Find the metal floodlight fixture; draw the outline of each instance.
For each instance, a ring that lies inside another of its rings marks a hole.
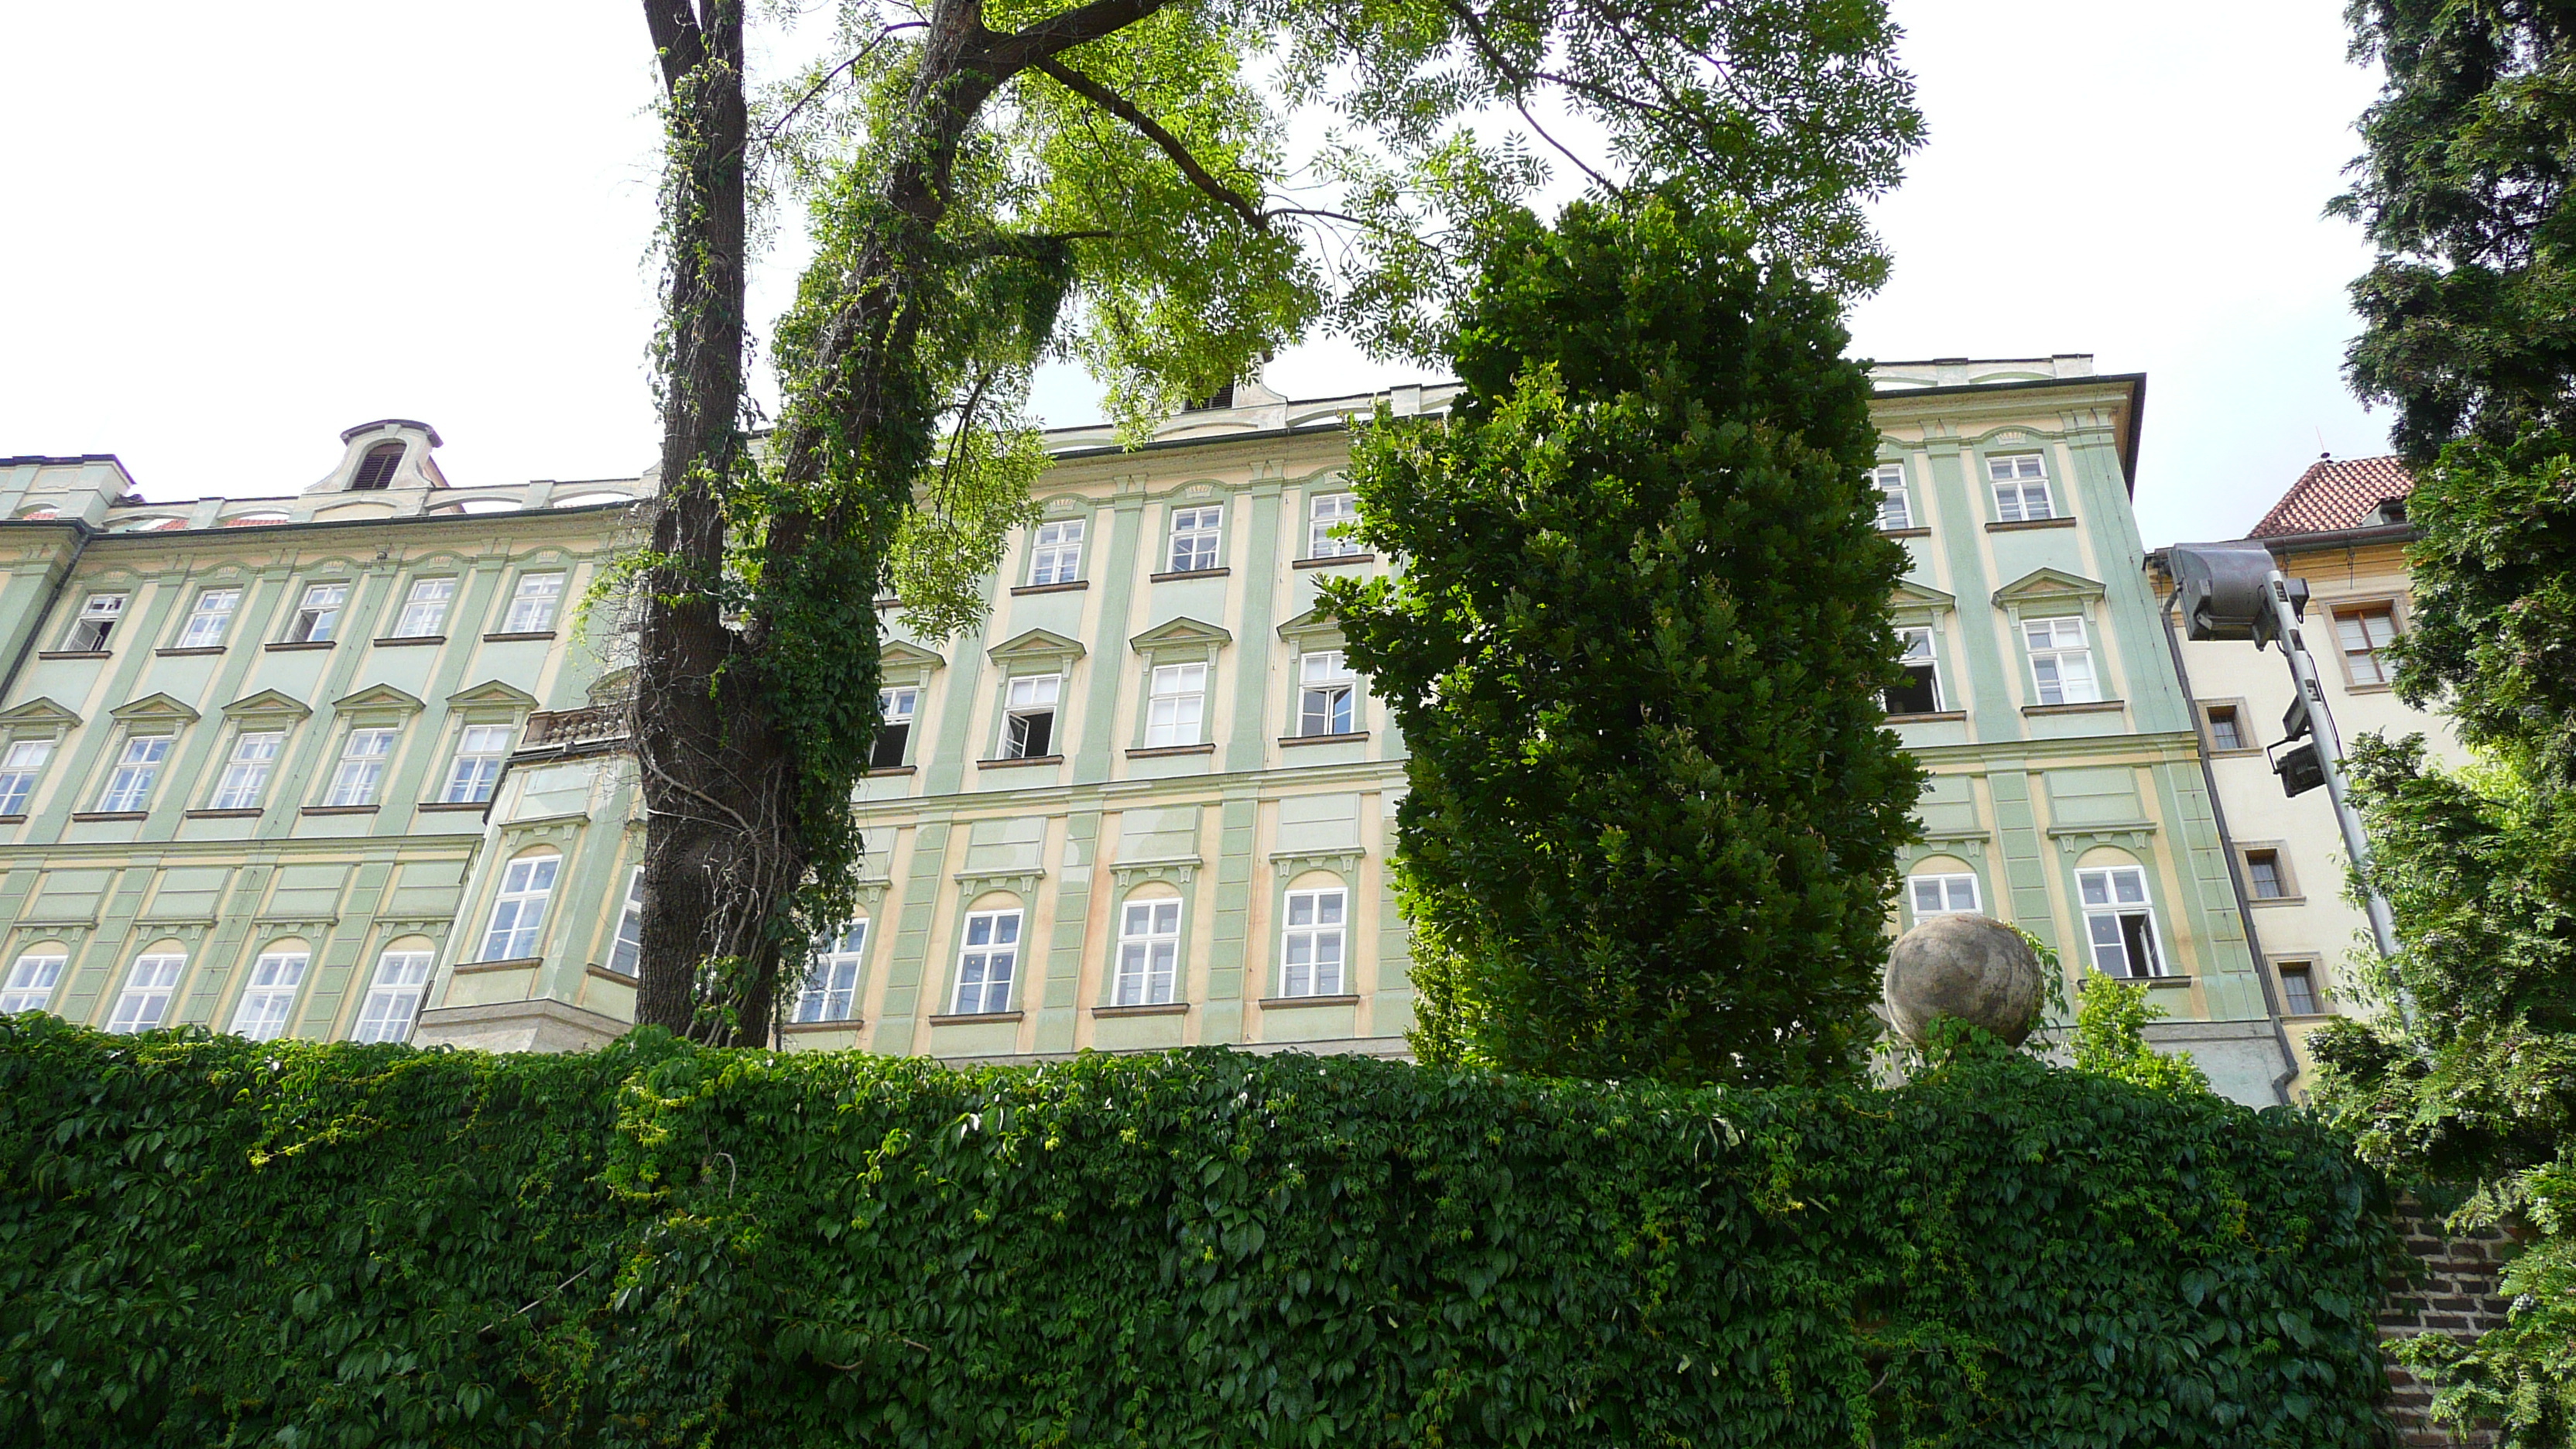
[[[2258,543],[2239,541],[2207,544],[2177,544],[2167,549],[2167,560],[2179,591],[2187,637],[2193,640],[2254,640],[2259,647],[2279,638],[2279,623],[2269,584],[2279,568],[2268,548]],[[2303,581],[2288,581],[2288,596],[2293,617],[2303,615],[2309,592]]]
[[[2272,765],[2287,798],[2293,798],[2326,784],[2324,769],[2315,744],[2311,742],[2301,744],[2273,758]]]
[[[2295,695],[2283,718],[2285,741],[2293,741],[2309,736],[2312,726],[2305,697]]]

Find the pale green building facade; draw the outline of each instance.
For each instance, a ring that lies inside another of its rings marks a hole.
[[[620,750],[613,649],[575,634],[570,612],[652,480],[457,489],[436,476],[427,428],[397,421],[350,430],[340,466],[298,496],[161,509],[115,503],[127,485],[111,459],[0,462],[1,635],[23,658],[0,700],[8,744],[49,742],[18,814],[0,816],[0,919],[10,922],[0,1006],[37,1005],[101,1025],[172,977],[159,1021],[524,1049],[578,1047],[610,1038],[631,1018],[632,889],[642,830],[630,761]],[[980,631],[948,642],[914,638],[890,601],[887,689],[902,734],[883,742],[857,803],[870,838],[860,920],[822,944],[780,1044],[1006,1061],[1193,1044],[1403,1055],[1414,1002],[1387,866],[1405,747],[1314,611],[1317,580],[1386,568],[1335,530],[1349,509],[1346,418],[1375,397],[1292,402],[1248,385],[1226,407],[1182,414],[1136,451],[1100,428],[1057,431],[1036,525],[1013,542]],[[2149,598],[2128,497],[2144,380],[2093,375],[2088,357],[1881,367],[1883,522],[1915,558],[1898,605],[1920,674],[1892,725],[1936,774],[1893,929],[1930,910],[1977,909],[2028,925],[2082,969],[2140,975],[2172,1014],[2159,1035],[2194,1051],[2232,1096],[2269,1103],[2286,1068],[2278,1018],[2253,970],[2210,812],[2199,741]],[[215,803],[246,737],[276,736],[266,794],[226,810]],[[208,590],[240,591],[219,646],[181,646]],[[295,638],[315,585],[347,589],[326,648]],[[162,739],[166,761],[137,804],[116,776],[136,741]],[[73,648],[92,598],[123,594],[103,648]],[[437,631],[408,615],[424,582],[450,599]],[[1383,394],[1398,415],[1438,410],[1446,388]],[[395,470],[370,480],[368,457],[399,442]],[[60,956],[41,1001],[23,970]]]

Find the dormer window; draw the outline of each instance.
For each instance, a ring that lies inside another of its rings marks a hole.
[[[1183,407],[1184,412],[1231,409],[1234,405],[1235,384],[1229,383],[1205,398],[1187,403]]]
[[[386,489],[403,456],[405,445],[398,440],[376,444],[368,450],[349,486],[351,491]]]

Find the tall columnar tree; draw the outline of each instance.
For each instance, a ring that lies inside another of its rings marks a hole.
[[[1354,452],[1361,538],[1403,561],[1401,578],[1326,586],[1352,656],[1401,725],[1410,755],[1397,865],[1414,944],[1422,1055],[1553,1075],[1783,1083],[1851,1071],[1870,1040],[1888,897],[1923,775],[1883,726],[1882,690],[1897,680],[1889,604],[1905,554],[1877,532],[1865,473],[1877,449],[1865,370],[1848,359],[1836,300],[1770,261],[1731,213],[1656,198],[1627,206],[1573,205],[1551,231],[1525,218],[1505,230],[1457,324],[1460,395],[1446,421],[1376,423]]]
[[[2397,643],[2400,697],[2448,712],[2480,762],[2459,772],[2428,768],[2420,741],[2359,740],[2353,769],[2375,852],[2372,878],[2390,902],[2402,950],[2376,983],[2382,994],[2402,983],[2417,1005],[2411,1039],[2389,1020],[2340,1025],[2316,1039],[2326,1100],[2376,1159],[2403,1172],[2471,1187],[2465,1222],[2517,1218],[2541,1234],[2506,1279],[2518,1302],[2509,1324],[2464,1353],[2444,1339],[2420,1340],[2408,1354],[2443,1375],[2439,1412],[2500,1418],[2513,1446],[2576,1446],[2576,270],[2576,6],[2532,0],[2467,5],[2428,0],[2365,0],[2353,6],[2357,53],[2386,64],[2386,89],[2361,122],[2368,149],[2339,208],[2362,221],[2383,256],[2353,290],[2367,329],[2351,348],[2351,378],[2365,399],[2396,405],[2396,443],[2416,465],[2413,631]]]
[[[978,621],[977,580],[997,559],[1043,457],[1024,407],[1033,366],[1071,353],[1109,381],[1114,407],[1133,426],[1245,374],[1256,357],[1327,321],[1383,353],[1426,354],[1494,219],[1546,176],[1542,154],[1559,154],[1611,190],[1648,178],[1726,202],[1776,256],[1858,291],[1885,268],[1858,207],[1889,184],[1920,130],[1880,0],[921,0],[843,0],[838,57],[772,92],[745,89],[740,0],[644,0],[664,78],[669,126],[663,495],[652,544],[633,572],[642,611],[635,725],[648,818],[639,1017],[707,1037],[761,1037],[784,960],[847,910],[859,845],[848,801],[878,725],[878,593],[892,587],[916,632],[948,636]],[[741,393],[745,212],[754,179],[805,197],[817,254],[775,342],[783,405],[767,448],[749,449]],[[1588,164],[1532,119],[1551,103],[1584,118],[1623,164]],[[1496,112],[1522,118],[1510,135],[1482,135],[1466,122]],[[1300,109],[1331,123],[1290,127]]]

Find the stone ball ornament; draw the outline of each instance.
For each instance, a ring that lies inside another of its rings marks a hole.
[[[2042,966],[2030,946],[2014,928],[1984,915],[1961,914],[1934,917],[1903,934],[1891,948],[1883,981],[1883,997],[1894,1029],[1910,1043],[1923,1045],[1933,1018],[1945,1015],[1962,1019],[2017,1047],[2037,1023],[2043,1004]]]

